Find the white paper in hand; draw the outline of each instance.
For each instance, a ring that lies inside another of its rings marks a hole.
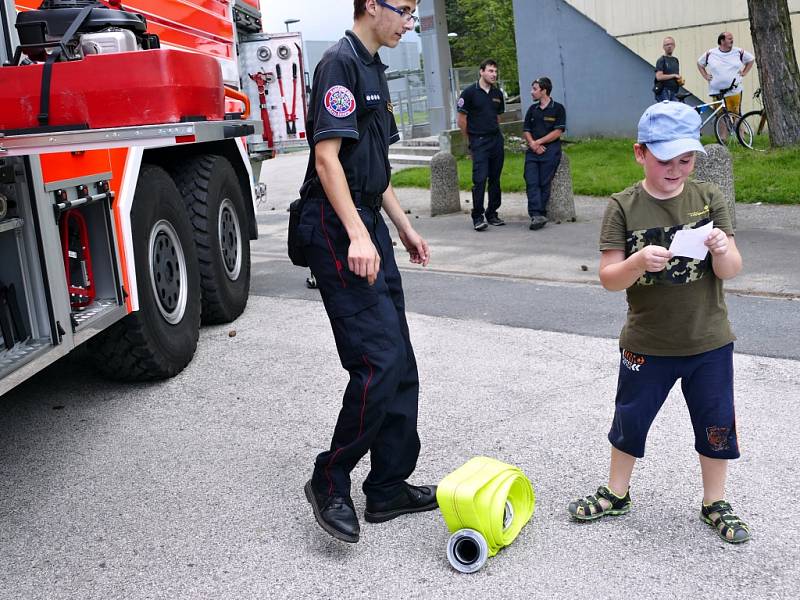
[[[675,256],[681,256],[701,260],[705,258],[708,252],[708,247],[703,244],[713,228],[713,221],[699,228],[693,229],[686,229],[677,231],[668,250]]]

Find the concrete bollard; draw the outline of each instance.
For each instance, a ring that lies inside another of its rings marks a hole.
[[[724,146],[717,144],[704,145],[707,155],[697,152],[694,173],[694,179],[714,183],[720,187],[728,204],[732,226],[736,229],[735,206],[735,195],[732,158],[730,151]]]
[[[551,194],[547,209],[547,218],[552,222],[558,223],[567,221],[574,222],[576,219],[576,213],[569,160],[567,155],[562,152],[561,159],[551,184]]]
[[[461,210],[457,169],[455,157],[448,152],[439,151],[432,157],[430,165],[431,171],[431,216],[457,212]]]

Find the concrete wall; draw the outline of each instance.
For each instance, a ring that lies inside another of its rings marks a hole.
[[[575,8],[597,23],[623,44],[653,65],[662,52],[662,39],[669,34],[676,40],[675,56],[681,61],[681,70],[686,80],[686,89],[708,102],[707,85],[701,77],[695,65],[698,57],[710,48],[716,46],[717,35],[725,30],[733,32],[735,45],[753,52],[746,0],[672,0],[668,2],[655,0],[566,0]],[[759,85],[757,64],[744,81],[743,112],[754,108],[752,93]],[[789,0],[788,5],[793,26],[795,52],[800,58],[800,0]]]
[[[564,0],[513,0],[519,71],[524,113],[532,102],[529,92],[531,81],[540,76],[548,76],[553,82],[553,98],[564,104],[567,112],[567,134],[571,137],[604,137],[635,136],[638,120],[645,108],[653,103],[652,84],[654,73],[651,65],[607,33],[605,29],[577,10]]]
[[[717,33],[722,32],[724,23],[748,19],[747,0],[672,0],[668,3],[661,0],[566,0],[574,7],[594,20],[608,31],[611,35],[618,36],[648,32],[658,32],[666,29],[689,28],[703,24],[710,25],[716,24],[720,26]],[[790,12],[795,13],[800,12],[800,0],[787,0]],[[711,41],[712,46],[716,39],[716,34]]]

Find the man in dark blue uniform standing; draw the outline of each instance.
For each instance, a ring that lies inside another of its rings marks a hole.
[[[380,212],[384,207],[413,263],[428,265],[428,244],[413,230],[390,184],[388,146],[399,139],[382,62],[376,52],[382,46],[394,47],[415,24],[417,0],[354,0],[354,28],[324,54],[315,71],[307,127],[311,153],[301,194],[305,201],[297,230],[332,326],[340,360],[350,377],[329,449],[317,455],[311,478],[304,487],[318,524],[333,537],[348,542],[358,542],[360,528],[350,495],[350,472],[369,450],[372,469],[362,486],[367,498],[365,517],[370,522],[383,522],[407,513],[436,509],[436,486],[413,486],[405,482],[415,468],[421,444],[417,432],[418,380],[417,367],[405,317],[403,291],[389,232]]]
[[[501,226],[505,224],[497,212],[501,204],[500,178],[504,161],[504,146],[499,124],[499,115],[503,113],[505,108],[503,94],[495,85],[498,75],[497,63],[488,58],[481,63],[479,80],[465,89],[457,102],[458,115],[457,119],[458,125],[468,144],[469,152],[473,163],[472,214],[473,226],[476,231],[483,231],[488,227],[487,223],[496,226]],[[488,204],[484,213],[484,194],[488,181]]]
[[[561,158],[561,147],[560,138],[566,127],[566,114],[564,106],[551,98],[552,84],[549,78],[541,77],[532,83],[532,97],[534,102],[529,108],[524,119],[523,132],[528,148],[526,152],[524,172],[528,202],[528,212],[531,219],[529,229],[534,230],[541,229],[548,221],[546,215],[548,202],[550,198],[551,184]]]

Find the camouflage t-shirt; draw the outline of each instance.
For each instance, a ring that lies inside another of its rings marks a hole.
[[[728,320],[722,282],[713,272],[711,253],[702,260],[674,256],[663,271],[656,273],[647,272],[626,290],[628,306],[627,319],[620,336],[620,347],[636,353],[664,356],[689,356],[722,347],[735,339]],[[676,231],[701,227],[711,221],[726,234],[733,235],[729,210],[720,189],[711,183],[687,181],[681,194],[666,200],[657,199],[648,194],[640,182],[613,196],[606,209],[601,229],[600,250],[624,250],[626,258],[646,246],[654,244],[668,248]]]

